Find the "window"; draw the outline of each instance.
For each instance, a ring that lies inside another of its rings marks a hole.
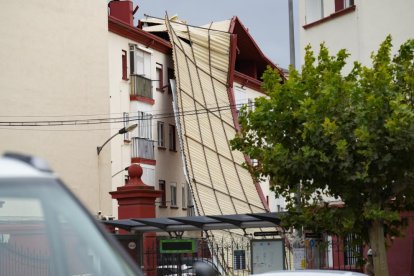
[[[362,248],[360,242],[358,242],[357,236],[354,234],[348,234],[344,239],[344,264],[347,265],[353,265],[357,264],[358,260],[361,255],[362,251]]]
[[[127,71],[127,51],[123,50],[122,51],[122,79],[124,80],[128,80]]]
[[[254,99],[250,98],[248,98],[248,111],[253,111],[254,109]]]
[[[130,73],[133,74],[139,75],[150,79],[151,77],[151,53],[143,50],[138,47],[135,45],[131,44],[130,47]]]
[[[174,125],[169,125],[169,149],[172,151],[176,151],[176,129]]]
[[[138,112],[138,137],[140,138],[144,138],[152,140],[152,119],[153,115],[145,112]]]
[[[164,92],[163,89],[164,84],[163,81],[163,65],[158,63],[156,65],[156,69],[157,85],[157,91]]]
[[[313,22],[322,19],[324,15],[323,14],[323,5],[322,0],[306,0],[306,24],[312,23]]]
[[[160,206],[161,207],[165,207],[166,205],[166,193],[165,180],[159,180],[159,190],[162,191]]]
[[[245,250],[234,250],[234,256],[233,254],[234,262],[234,269],[237,270],[242,270],[246,269],[246,261]]]
[[[123,123],[125,128],[129,126],[129,113],[125,112],[123,114]],[[125,132],[127,133],[124,133],[124,141],[128,141],[130,140],[129,137],[129,132]]]
[[[171,195],[170,193],[171,199],[171,207],[176,207],[177,205],[177,190],[176,183],[171,183],[170,186],[170,191]]]
[[[187,208],[186,194],[186,190],[184,182],[182,185],[182,208],[185,209]]]
[[[354,0],[335,0],[335,12],[337,12],[346,8],[348,8],[354,5]]]
[[[168,87],[168,93],[171,94],[172,94],[172,89],[170,84],[170,80],[175,79],[174,74],[174,69],[170,68],[169,67],[167,71]]]
[[[193,206],[192,200],[192,196],[190,188],[188,184],[186,184],[187,188],[186,190],[187,192],[187,207],[192,208]]]
[[[157,136],[158,142],[157,140],[158,147],[164,148],[165,147],[165,143],[164,126],[164,122],[160,121],[158,121],[157,124]]]

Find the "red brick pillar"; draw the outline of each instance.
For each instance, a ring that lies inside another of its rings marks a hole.
[[[136,164],[132,164],[128,169],[129,179],[125,185],[117,188],[117,191],[110,192],[112,198],[118,200],[118,219],[145,218],[156,218],[155,203],[155,199],[162,196],[162,191],[157,190],[153,187],[147,185],[142,182],[141,178],[143,171],[140,165]],[[144,256],[140,256],[143,261],[144,271],[148,276],[156,275],[156,254],[144,254]],[[144,233],[143,248],[143,252],[140,254],[150,251],[155,251],[156,247],[156,237],[155,233]]]

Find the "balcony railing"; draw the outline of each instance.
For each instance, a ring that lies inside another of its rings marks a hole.
[[[132,158],[142,158],[151,160],[155,160],[154,149],[154,141],[149,139],[143,138],[134,137],[133,139],[132,137]]]
[[[153,99],[152,89],[152,85],[151,80],[144,77],[140,75],[132,74],[130,75],[131,91],[131,96],[145,97],[146,98]]]

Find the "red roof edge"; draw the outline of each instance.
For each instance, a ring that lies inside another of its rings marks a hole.
[[[253,37],[251,36],[246,27],[245,27],[237,16],[233,16],[233,18],[231,20],[229,32],[232,33],[234,32],[235,26],[237,24],[239,24],[241,26],[245,33],[252,42],[256,49],[259,54],[264,61],[273,68],[276,68],[278,71],[283,80],[286,80],[286,78],[284,74],[282,69],[280,68],[264,55],[264,54],[260,48],[257,44]]]
[[[126,38],[128,38],[144,45],[149,48],[151,48],[166,54],[171,53],[172,47],[171,43],[157,36],[138,28],[129,25],[123,22],[118,19],[108,15],[108,29],[110,32],[115,33]]]

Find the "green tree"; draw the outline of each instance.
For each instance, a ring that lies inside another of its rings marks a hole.
[[[348,54],[344,49],[332,57],[322,43],[319,53],[316,57],[310,46],[306,48],[305,62],[300,73],[290,67],[290,78],[282,83],[276,71],[270,68],[263,74],[263,89],[268,93],[268,97],[257,98],[254,111],[242,110],[240,118],[241,131],[231,142],[233,148],[258,161],[256,166],[247,165],[252,175],[258,179],[268,177],[276,194],[285,197],[289,212],[284,222],[289,226],[304,226],[308,229],[344,236],[348,233],[355,233],[371,246],[374,253],[374,265],[377,275],[388,275],[386,256],[386,242],[388,237],[398,234],[403,223],[399,215],[401,211],[413,210],[414,196],[414,99],[414,39],[402,44],[396,56],[391,55],[392,41],[389,35],[376,53],[372,54],[372,67],[367,67],[355,62],[349,74],[342,74]],[[328,202],[334,198],[344,203],[335,208]],[[300,186],[300,203],[295,196]],[[298,202],[301,207],[297,213]]]

